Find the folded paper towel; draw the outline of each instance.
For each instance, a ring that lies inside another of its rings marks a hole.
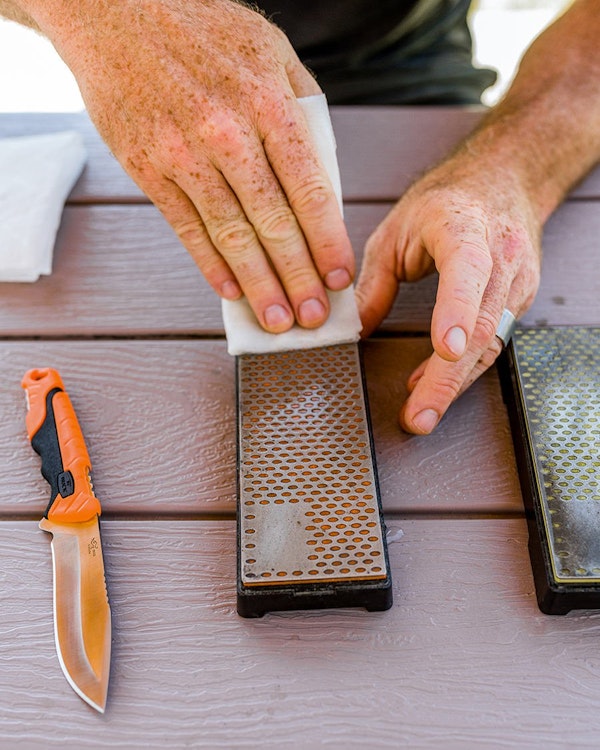
[[[222,314],[227,340],[229,354],[235,355],[311,348],[358,341],[362,326],[357,309],[353,287],[337,292],[328,292],[331,312],[326,322],[317,329],[306,329],[296,324],[288,331],[277,334],[269,333],[262,328],[245,298],[236,301],[222,300]],[[298,99],[303,111],[319,157],[328,174],[341,209],[342,205],[341,184],[336,154],[336,144],[325,95],[315,95]]]
[[[85,164],[86,154],[81,135],[73,130],[59,133],[0,139],[0,282],[34,282],[42,275],[51,274],[54,244],[65,201]]]

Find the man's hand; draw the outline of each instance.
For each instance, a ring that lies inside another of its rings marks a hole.
[[[431,333],[434,353],[413,372],[408,382],[409,396],[401,411],[400,422],[405,431],[420,434],[431,432],[450,405],[499,355],[502,344],[495,334],[503,309],[507,308],[517,317],[529,308],[538,289],[540,270],[540,225],[535,219],[529,202],[515,179],[502,170],[491,175],[464,155],[450,160],[430,173],[411,188],[369,239],[357,290],[364,337],[374,330],[390,309],[400,282],[417,280],[435,269],[439,272],[438,292],[431,323]]]
[[[316,82],[301,64],[283,33],[259,14],[231,0],[163,0],[159,3],[142,0],[79,0],[74,4],[63,0],[23,0],[17,3],[49,38],[74,73],[91,118],[121,164],[166,217],[216,292],[229,300],[245,294],[261,325],[272,333],[287,330],[296,321],[306,328],[318,327],[328,316],[327,288],[337,290],[350,285],[354,272],[353,254],[331,184],[316,155],[297,97],[320,93]]]
[[[600,0],[578,0],[551,26],[535,40],[522,59],[515,80],[502,101],[484,117],[479,127],[450,158],[426,175],[411,188],[369,240],[357,291],[365,336],[377,326],[391,307],[399,282],[416,280],[436,267],[439,272],[439,287],[431,324],[434,354],[413,373],[408,382],[409,396],[400,414],[401,425],[409,432],[424,434],[431,432],[454,399],[492,364],[502,347],[495,334],[504,307],[518,317],[530,307],[539,284],[541,231],[545,222],[574,184],[600,159],[600,96],[597,82],[600,71]]]

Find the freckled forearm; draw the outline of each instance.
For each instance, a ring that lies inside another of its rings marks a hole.
[[[508,180],[518,179],[530,198],[539,222],[543,223],[571,189],[600,159],[600,46],[600,0],[576,0],[572,7],[536,40],[524,56],[515,80],[504,98],[484,119],[481,125],[463,147],[463,156],[466,152],[494,173],[505,173]]]

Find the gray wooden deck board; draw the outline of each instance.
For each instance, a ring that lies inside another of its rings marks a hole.
[[[475,127],[482,115],[481,108],[438,107],[343,107],[331,107],[333,125],[336,136],[344,197],[350,201],[378,200],[395,201],[415,178],[446,155],[466,135]],[[24,135],[75,128],[83,133],[90,156],[88,167],[72,193],[71,202],[134,202],[147,200],[141,191],[125,173],[100,138],[85,114],[18,113],[0,116],[0,137]],[[573,197],[600,198],[600,171],[593,171],[572,193]]]
[[[223,330],[219,300],[158,211],[150,205],[130,206],[70,206],[65,209],[55,251],[53,273],[32,284],[0,284],[0,336],[146,335],[165,334],[223,335]],[[544,252],[542,284],[533,307],[523,318],[524,325],[600,324],[600,276],[596,271],[600,247],[600,208],[596,202],[567,203],[549,220],[543,240]],[[394,306],[380,328],[388,332],[427,332],[436,291],[436,277],[431,276],[417,283],[402,285]],[[390,204],[368,205],[348,205],[347,223],[359,262],[366,239],[387,212]]]
[[[224,341],[100,341],[0,342],[0,466],[9,467],[0,486],[0,516],[41,516],[48,502],[48,486],[39,473],[40,461],[29,445],[25,431],[26,404],[20,381],[27,368],[53,366],[60,372],[77,411],[93,462],[95,487],[106,514],[144,514],[148,516],[235,513],[236,484],[234,360],[226,353]],[[394,513],[489,513],[522,512],[521,500],[508,421],[495,370],[490,371],[456,403],[431,437],[410,437],[398,428],[396,415],[405,393],[404,384],[409,373],[430,350],[426,340],[399,339],[366,343],[364,355],[382,500],[386,511]]]
[[[261,747],[435,748],[592,748],[600,733],[600,661],[596,655],[600,628],[599,613],[582,612],[553,618],[539,614],[534,600],[524,520],[403,520],[393,523],[404,535],[390,546],[395,596],[394,608],[382,614],[348,610],[271,614],[258,621],[242,620],[235,612],[235,535],[233,522],[104,522],[103,533],[109,592],[113,610],[113,661],[106,716],[100,717],[77,697],[63,677],[53,648],[50,539],[31,522],[0,523],[1,598],[0,639],[0,733],[4,744],[29,750],[52,747],[123,748],[257,748]]]
[[[435,292],[435,277],[402,289],[379,337],[364,343],[364,358],[381,492],[387,523],[395,540],[390,546],[396,603],[387,614],[348,610],[278,614],[256,621],[243,620],[235,613],[235,396],[233,359],[226,354],[219,304],[162,217],[123,172],[84,115],[0,115],[0,137],[75,127],[83,131],[91,158],[64,211],[52,275],[34,284],[0,284],[0,669],[0,748],[225,748],[356,748],[533,749],[597,748],[600,735],[599,612],[579,612],[562,618],[543,616],[536,606],[527,548],[527,534],[507,417],[495,369],[488,371],[451,409],[432,436],[421,438],[403,434],[395,423],[407,375],[430,350],[427,333]],[[94,484],[104,508],[102,527],[114,628],[112,671],[107,712],[102,718],[77,697],[61,674],[53,642],[50,542],[36,525],[47,504],[48,489],[25,433],[25,400],[19,383],[27,368],[46,365],[60,369],[79,416],[94,466]],[[332,115],[337,138],[349,229],[359,260],[365,240],[413,178],[438,159],[477,123],[481,111],[450,108],[333,108]],[[545,231],[543,283],[533,308],[523,318],[523,325],[600,324],[598,259],[600,170],[595,170],[552,217]]]

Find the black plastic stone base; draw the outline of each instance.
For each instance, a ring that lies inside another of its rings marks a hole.
[[[600,609],[600,582],[558,580],[553,573],[551,544],[544,521],[544,511],[547,511],[548,501],[543,484],[537,478],[539,459],[531,437],[533,431],[529,413],[523,401],[523,390],[517,362],[519,341],[513,340],[497,361],[504,399],[508,410],[518,471],[526,514],[529,536],[528,546],[539,609],[546,615],[564,615],[575,609]],[[561,533],[563,546],[568,549],[577,543],[577,529],[565,528]],[[557,366],[555,357],[550,358],[546,368]],[[568,436],[562,436],[562,444],[569,444]],[[550,377],[547,368],[542,377]],[[585,329],[579,329],[580,335],[585,335]],[[556,408],[556,404],[550,404],[548,408]],[[564,336],[570,335],[565,331]]]
[[[240,616],[248,618],[261,617],[268,612],[316,609],[341,608],[363,608],[369,611],[386,611],[392,606],[393,600],[391,577],[377,582],[348,582],[283,586],[268,586],[246,587],[238,581],[237,596],[237,611]]]

